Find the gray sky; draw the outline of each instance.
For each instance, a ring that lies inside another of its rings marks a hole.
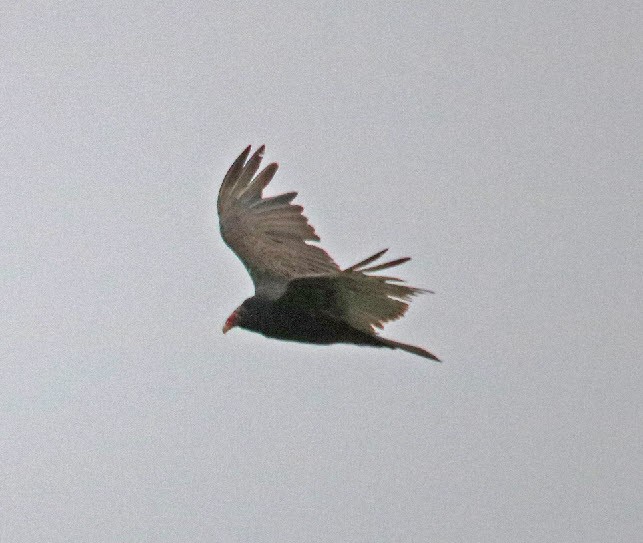
[[[432,2],[4,2],[0,7],[1,304],[0,353],[0,542],[357,541],[364,542],[637,541],[641,531],[641,460],[640,277],[640,13],[633,2]],[[346,346],[317,347],[273,341],[237,329],[224,337],[220,329],[229,312],[253,291],[250,278],[219,237],[214,198],[224,171],[244,146],[263,144],[281,167],[270,192],[296,189],[327,250],[345,267],[387,246],[392,257],[414,257],[399,273],[412,284],[437,291],[416,299],[406,318],[387,327],[385,335],[425,346],[445,359],[442,366],[404,353]]]

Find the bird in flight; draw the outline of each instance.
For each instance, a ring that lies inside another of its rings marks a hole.
[[[343,270],[336,263],[322,248],[314,244],[319,238],[303,213],[302,206],[291,203],[298,193],[292,192],[270,197],[263,197],[263,190],[270,183],[278,168],[276,163],[269,164],[257,175],[265,149],[263,145],[248,159],[252,147],[248,146],[231,165],[220,187],[217,204],[222,238],[246,267],[254,283],[255,293],[232,312],[223,326],[223,334],[236,326],[272,338],[314,344],[328,344],[343,343],[403,350],[439,362],[436,356],[423,348],[382,337],[375,331],[385,323],[399,318],[405,314],[411,297],[427,290],[405,286],[399,278],[372,274],[408,262],[409,257],[373,264],[385,253],[385,249]]]

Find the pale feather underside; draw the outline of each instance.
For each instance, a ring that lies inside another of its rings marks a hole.
[[[302,278],[292,282],[289,289],[305,290],[326,289],[332,293],[330,301],[323,304],[320,310],[326,315],[338,320],[343,320],[355,328],[368,333],[375,333],[377,328],[381,329],[385,323],[401,318],[408,309],[408,303],[414,295],[429,291],[404,285],[402,280],[394,277],[370,275],[374,272],[394,267],[411,259],[403,258],[368,267],[367,265],[380,258],[387,250],[383,250],[365,260],[331,276]]]
[[[303,207],[291,203],[297,193],[293,192],[266,198],[262,196],[263,190],[272,179],[278,168],[276,163],[270,164],[257,175],[264,151],[263,145],[247,160],[251,147],[246,148],[229,169],[219,190],[218,207],[222,237],[244,264],[252,277],[257,292],[264,290],[274,290],[275,285],[284,285],[291,279],[304,276],[327,274],[339,271],[339,267],[323,249],[307,242],[320,241],[314,229],[303,214]]]

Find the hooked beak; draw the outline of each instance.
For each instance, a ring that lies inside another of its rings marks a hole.
[[[236,311],[229,316],[224,325],[222,329],[223,333],[224,334],[225,334],[232,328],[236,326],[237,316],[237,315]]]

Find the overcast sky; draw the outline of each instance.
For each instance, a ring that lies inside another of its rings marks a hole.
[[[635,2],[316,2],[1,2],[0,6],[0,265],[0,542],[285,542],[638,541],[641,533],[641,262],[640,11]],[[224,318],[252,291],[251,279],[219,237],[214,201],[222,175],[244,146],[267,144],[266,159],[281,163],[269,193],[295,189],[325,247],[343,267],[388,246],[392,257],[413,256],[398,273],[412,284],[437,291],[415,299],[407,317],[386,327],[385,335],[427,347],[445,360],[441,365],[401,352],[345,346],[319,347],[274,341],[238,329],[222,336]]]

